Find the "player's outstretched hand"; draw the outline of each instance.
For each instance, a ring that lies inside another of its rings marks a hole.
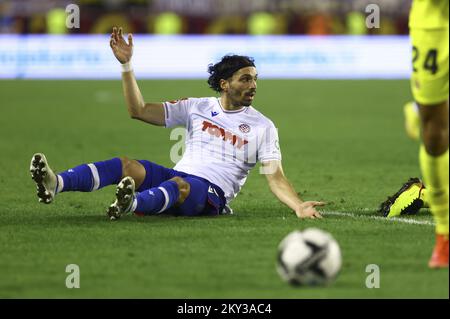
[[[110,40],[110,45],[115,56],[120,63],[124,64],[130,61],[133,53],[133,38],[131,34],[128,34],[128,45],[123,37],[122,28],[113,27],[113,29]]]
[[[299,206],[296,210],[296,215],[300,218],[311,218],[313,219],[318,218],[322,218],[321,214],[317,211],[315,207],[318,206],[322,206],[327,205],[323,202],[313,201],[306,201],[299,205]]]

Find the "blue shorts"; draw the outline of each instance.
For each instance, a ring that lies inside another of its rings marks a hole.
[[[201,177],[170,169],[146,160],[138,160],[144,167],[146,171],[146,175],[144,181],[136,191],[140,192],[150,188],[157,187],[163,182],[171,179],[174,177],[180,177],[190,184],[190,193],[181,206],[171,208],[162,213],[183,216],[220,215],[226,203],[226,201],[223,190],[218,186]]]

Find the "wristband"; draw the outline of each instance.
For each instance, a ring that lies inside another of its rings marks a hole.
[[[121,63],[122,73],[128,72],[131,72],[133,69],[130,61],[122,64]]]

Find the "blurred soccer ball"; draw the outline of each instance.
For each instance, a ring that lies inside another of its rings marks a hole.
[[[297,230],[290,233],[279,244],[278,251],[277,270],[282,279],[290,284],[298,286],[305,285],[309,286],[330,284],[336,277],[341,267],[341,253],[340,248],[337,242],[328,232],[315,228],[309,228],[302,231]]]

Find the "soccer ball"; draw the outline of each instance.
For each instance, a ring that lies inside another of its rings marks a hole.
[[[327,285],[334,281],[341,267],[341,253],[340,248],[337,242],[328,232],[315,228],[309,228],[302,231],[297,230],[290,233],[283,239],[279,245],[278,250],[277,271],[283,280],[295,286],[306,286]]]

